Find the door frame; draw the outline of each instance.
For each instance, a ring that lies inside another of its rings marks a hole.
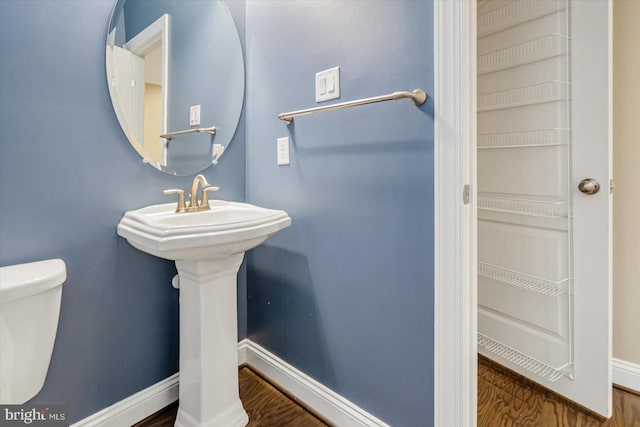
[[[161,122],[161,134],[167,134],[168,112],[169,73],[170,29],[170,18],[168,14],[163,14],[162,16],[135,35],[132,39],[125,43],[123,47],[130,51],[134,54],[144,58],[150,52],[155,49],[160,45],[161,49],[161,107],[162,111]],[[162,145],[162,161],[161,166],[167,166],[167,148],[168,140],[165,139],[161,141]],[[142,143],[144,147],[144,139]]]
[[[434,426],[460,427],[475,426],[477,415],[477,281],[476,126],[476,1],[454,0],[434,0],[434,168],[435,259],[434,278]],[[468,205],[463,202],[464,185],[470,185]],[[609,123],[611,123],[611,109],[609,109]],[[611,378],[611,367],[607,374]],[[611,105],[610,94],[607,103]],[[611,342],[607,351],[611,352]]]
[[[475,426],[477,415],[477,269],[476,144],[476,2],[461,0],[434,0],[434,170],[434,233],[435,237],[434,282],[434,426],[460,427]],[[465,186],[469,186],[465,197]]]

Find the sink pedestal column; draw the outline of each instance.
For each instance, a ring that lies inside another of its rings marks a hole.
[[[245,253],[239,253],[223,259],[202,261],[176,261],[180,282],[180,359],[179,408],[175,426],[180,427],[240,427],[248,424],[248,417],[239,398],[238,381],[237,336],[237,273]]]

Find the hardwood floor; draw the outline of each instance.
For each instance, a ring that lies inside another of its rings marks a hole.
[[[478,366],[478,427],[640,427],[640,396],[614,387],[613,392],[613,418],[605,420],[502,367],[480,356]],[[312,414],[247,367],[239,369],[240,396],[250,421],[248,427],[321,427],[331,426]],[[175,421],[178,405],[177,401],[138,423],[133,427],[172,427]]]
[[[280,391],[249,368],[245,366],[239,370],[239,391],[243,405],[249,416],[249,427],[325,427],[330,426],[312,414]],[[134,425],[134,427],[173,427],[176,418],[178,406],[178,401],[157,412],[149,417]]]
[[[606,420],[565,400],[551,392],[480,356],[478,366],[478,427],[616,427],[640,427],[640,396],[614,387],[613,392],[613,418]]]

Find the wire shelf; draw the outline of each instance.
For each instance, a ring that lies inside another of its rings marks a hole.
[[[491,264],[478,262],[478,274],[484,277],[496,280],[502,283],[555,298],[568,291],[569,279],[567,278],[556,282],[544,279],[496,266]]]
[[[544,201],[504,198],[494,198],[483,196],[479,193],[478,200],[478,209],[490,211],[515,214],[529,216],[552,219],[564,218],[568,216],[568,203],[563,201]]]
[[[511,363],[553,383],[564,376],[570,377],[570,373],[564,371],[572,365],[568,363],[559,368],[555,368],[521,352],[490,338],[482,334],[478,333],[478,346]]]
[[[478,95],[478,112],[489,111],[557,101],[568,99],[568,83],[559,81],[551,81],[542,83],[520,87]]]
[[[566,54],[568,50],[568,38],[559,34],[550,34],[545,36],[505,48],[493,51],[479,56],[477,63],[477,73],[480,75],[531,63],[545,59]]]
[[[505,132],[486,134],[479,134],[477,142],[478,149],[513,148],[551,146],[564,146],[568,145],[570,131],[567,129],[554,128],[556,129],[536,129],[521,131]]]
[[[477,37],[481,38],[506,29],[538,18],[558,11],[565,8],[565,3],[557,1],[523,1],[519,0],[505,5],[496,9],[483,13],[479,13],[478,20]]]

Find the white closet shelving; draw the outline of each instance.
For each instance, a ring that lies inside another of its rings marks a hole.
[[[568,129],[538,129],[518,131],[512,131],[482,134],[478,134],[477,143],[478,149],[513,148],[535,147],[548,146],[564,146],[568,144],[570,134]]]
[[[571,202],[568,189],[571,148],[569,59],[571,55],[567,0],[478,0],[478,172],[479,246],[478,250],[479,322],[478,346],[481,353],[508,366],[516,366],[550,382],[572,375],[572,293]]]

